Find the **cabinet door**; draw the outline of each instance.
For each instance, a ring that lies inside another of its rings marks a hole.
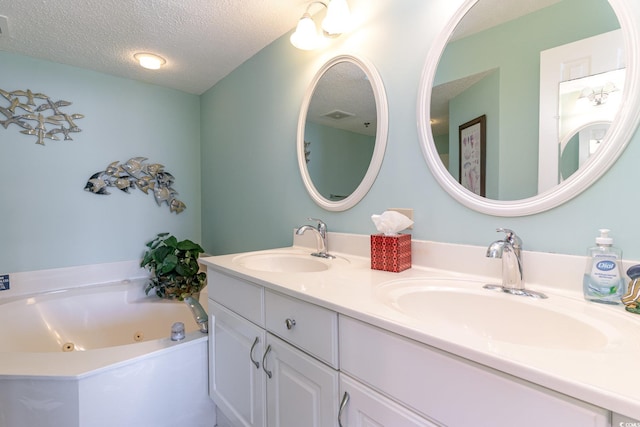
[[[340,393],[344,407],[339,414],[342,427],[438,427],[432,423],[400,405],[383,396],[344,374],[340,374]]]
[[[336,427],[338,410],[338,372],[274,336],[267,333],[267,348],[263,366],[267,380],[268,427]]]
[[[266,335],[265,331],[252,323],[230,311],[213,301],[209,299],[209,309],[211,324],[209,369],[210,394],[215,403],[224,414],[236,427],[264,427],[266,419],[265,392],[265,376],[261,368],[261,357],[264,352]]]

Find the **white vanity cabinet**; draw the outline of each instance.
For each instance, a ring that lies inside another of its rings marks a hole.
[[[218,407],[235,427],[337,427],[339,376],[337,369],[337,313],[320,307],[267,290],[260,286],[208,269],[210,321],[210,395]]]
[[[210,346],[210,395],[224,416],[236,427],[426,427],[507,426],[532,427],[561,425],[565,427],[611,427],[611,413],[606,410],[490,368],[318,305],[281,293],[244,279],[209,268]]]
[[[533,427],[561,425],[565,427],[608,427],[610,422],[608,411],[493,370],[351,318],[340,316],[340,363],[341,371],[387,395],[432,420],[437,425],[456,426],[506,426]]]

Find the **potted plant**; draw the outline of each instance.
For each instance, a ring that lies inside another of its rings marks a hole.
[[[168,233],[159,233],[156,238],[146,244],[148,248],[141,262],[140,266],[151,271],[151,277],[145,289],[147,296],[152,289],[158,297],[181,300],[190,295],[197,295],[206,285],[206,273],[200,271],[200,266],[198,262],[198,256],[205,251],[200,245],[189,240],[178,241],[176,237]]]

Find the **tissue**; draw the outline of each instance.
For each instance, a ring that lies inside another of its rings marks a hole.
[[[395,272],[400,272],[410,268],[412,263],[411,254],[411,234],[398,234],[398,232],[405,229],[414,223],[407,217],[395,211],[386,211],[379,215],[372,215],[372,220],[380,233],[371,235],[371,269]]]
[[[398,235],[399,232],[406,229],[411,226],[414,222],[406,216],[396,211],[386,211],[379,215],[372,215],[371,218],[378,231],[386,236],[393,236]]]

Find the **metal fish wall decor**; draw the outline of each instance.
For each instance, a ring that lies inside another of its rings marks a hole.
[[[14,124],[22,128],[21,133],[37,137],[37,144],[44,145],[44,139],[59,140],[61,136],[66,140],[72,140],[70,133],[76,133],[82,131],[74,121],[85,117],[81,114],[68,114],[62,111],[62,108],[71,105],[71,102],[62,100],[54,101],[48,96],[42,93],[34,93],[30,90],[15,90],[10,92],[0,89],[0,102],[4,98],[8,104],[4,106],[0,104],[0,125],[7,129],[9,125]]]
[[[171,212],[181,213],[187,206],[175,197],[178,193],[172,188],[175,179],[173,175],[164,170],[164,166],[160,164],[153,164],[143,163],[148,158],[142,157],[135,157],[122,164],[117,161],[110,163],[105,171],[98,172],[92,175],[85,186],[85,190],[96,194],[105,195],[111,194],[107,191],[107,187],[115,187],[124,192],[129,193],[129,190],[136,187],[146,194],[151,190],[158,205],[165,203],[169,206]]]

